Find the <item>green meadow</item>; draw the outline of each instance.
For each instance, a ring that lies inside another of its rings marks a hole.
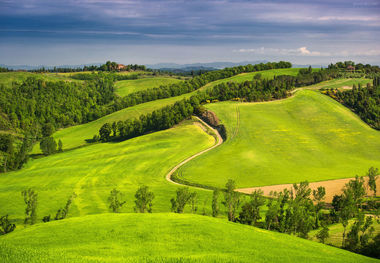
[[[21,194],[24,189],[33,188],[38,192],[38,220],[49,214],[54,216],[57,210],[65,205],[67,199],[74,191],[78,196],[74,201],[69,217],[99,213],[103,213],[109,211],[107,199],[111,190],[115,187],[124,193],[127,203],[121,212],[133,212],[134,200],[134,194],[139,186],[144,184],[150,187],[156,196],[153,205],[153,212],[170,212],[170,199],[174,197],[177,186],[165,180],[165,176],[172,167],[193,154],[211,146],[215,143],[215,139],[189,120],[173,128],[139,137],[118,143],[100,143],[61,153],[42,158],[30,160],[22,170],[7,173],[0,176],[0,203],[1,211],[8,213],[12,219],[17,219],[18,224],[22,222],[25,206]],[[200,212],[207,197],[211,203],[211,192],[199,189],[199,210]]]
[[[187,164],[180,171],[182,178],[189,181],[209,185],[223,187],[228,178],[235,179],[238,188],[299,182],[303,180],[314,181],[353,177],[357,174],[362,176],[371,166],[380,167],[380,132],[371,128],[366,124],[355,114],[334,100],[315,91],[305,90],[299,90],[293,97],[278,101],[258,103],[249,103],[227,102],[208,104],[207,108],[215,113],[226,126],[228,139],[222,145]]]
[[[163,77],[153,77],[151,78],[144,78],[133,80],[129,80],[117,81],[115,84],[115,93],[121,97],[123,97],[131,93],[150,88],[153,88],[161,86],[180,82],[181,80],[175,78]]]
[[[105,214],[80,217],[40,224],[0,237],[0,253],[4,261],[9,263],[14,262],[264,262],[340,262],[344,263],[377,262],[377,260],[325,245],[296,237],[229,222],[228,220],[189,214]]]
[[[72,79],[68,73],[43,73],[21,72],[1,72],[0,75],[0,85],[3,84],[7,86],[9,86],[14,82],[21,83],[27,79],[29,77],[34,77],[48,81],[73,81],[80,82],[80,80],[78,80]]]
[[[368,83],[372,84],[373,79],[364,78],[352,79],[354,78],[350,78],[346,79],[335,79],[327,81],[322,82],[317,84],[308,86],[303,89],[319,89],[323,88],[328,89],[338,89],[344,87],[351,87],[352,89],[353,85],[354,85],[358,86],[359,84],[363,87],[367,85]]]
[[[116,121],[131,119],[141,116],[140,115],[149,113],[166,106],[171,105],[180,100],[190,97],[200,91],[195,91],[193,92],[174,97],[153,101],[141,104],[118,111],[91,122],[62,129],[54,133],[53,137],[57,140],[61,140],[63,143],[63,147],[65,150],[79,147],[89,145],[86,140],[92,139],[95,134],[98,134],[99,130],[103,124]],[[244,73],[233,77],[212,82],[204,86],[199,90],[205,90],[223,82],[235,81],[236,82],[243,82],[247,80],[251,80],[257,72],[252,73]],[[297,75],[299,70],[300,69],[275,69],[277,70],[260,71],[260,73],[268,77],[281,74],[288,74]],[[38,142],[34,147],[32,153],[36,154],[41,153]]]

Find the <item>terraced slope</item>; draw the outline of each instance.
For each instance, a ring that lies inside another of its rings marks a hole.
[[[170,169],[188,157],[215,144],[215,139],[203,131],[201,127],[194,125],[190,121],[171,129],[154,133],[118,143],[101,143],[29,161],[24,169],[14,172],[9,172],[0,176],[0,203],[1,211],[5,212],[22,223],[25,207],[21,195],[21,191],[30,187],[38,191],[38,220],[49,214],[54,216],[57,210],[65,205],[67,199],[74,191],[78,196],[74,202],[69,216],[80,216],[89,214],[100,213],[109,211],[107,199],[111,190],[116,187],[125,194],[127,203],[122,212],[132,212],[134,205],[134,195],[139,185],[144,184],[149,186],[156,196],[153,207],[153,212],[170,211],[170,201],[178,187],[165,180],[165,176]],[[198,203],[200,212],[206,197],[211,202],[211,192],[199,190]]]
[[[3,260],[8,263],[17,262],[293,262],[340,262],[344,263],[377,262],[379,260],[372,259],[343,250],[292,236],[263,230],[244,225],[229,222],[226,220],[188,214],[172,214],[106,214],[81,217],[37,225],[0,237],[0,254]]]
[[[115,84],[115,93],[121,97],[123,97],[131,93],[150,88],[153,88],[158,87],[162,85],[166,85],[180,82],[181,80],[173,78],[167,77],[153,77],[151,78],[145,78],[133,80],[129,80],[117,81]]]
[[[332,99],[315,91],[302,90],[297,92],[294,97],[279,101],[259,103],[247,103],[227,102],[210,104],[206,107],[215,113],[227,127],[228,139],[224,144],[187,164],[181,168],[182,177],[186,180],[203,184],[222,187],[230,177],[237,182],[237,188],[299,182],[303,180],[318,181],[364,175],[370,166],[380,167],[380,132],[373,129],[363,122],[351,111]]]

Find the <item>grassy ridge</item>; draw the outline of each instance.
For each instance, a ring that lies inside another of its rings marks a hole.
[[[143,114],[146,114],[166,106],[174,104],[176,102],[186,98],[189,98],[200,91],[195,91],[190,93],[175,97],[153,101],[141,104],[118,111],[86,124],[69,127],[56,132],[53,136],[56,140],[60,139],[63,143],[64,149],[70,149],[82,146],[89,145],[85,140],[92,139],[95,134],[98,134],[99,130],[103,124],[115,121],[131,119],[138,117]],[[259,72],[255,72],[253,73],[244,73],[233,77],[212,82],[204,86],[199,90],[205,90],[223,82],[227,82],[231,81],[242,82],[248,80],[252,80],[253,76]],[[298,74],[299,69],[274,69],[276,70],[259,71],[264,77],[272,77],[275,75],[285,74],[296,75]],[[32,153],[41,153],[39,146],[39,144],[36,144],[33,149]]]
[[[121,97],[123,97],[131,93],[150,88],[153,88],[158,87],[162,85],[166,85],[180,82],[181,80],[173,78],[165,77],[154,77],[152,78],[145,78],[133,80],[129,80],[117,81],[115,84],[115,93]]]
[[[73,204],[70,216],[81,216],[89,214],[108,212],[107,198],[112,188],[116,187],[126,194],[127,205],[123,212],[132,212],[134,204],[134,194],[140,184],[147,184],[156,195],[153,208],[153,212],[170,211],[170,198],[174,196],[177,186],[165,180],[166,173],[178,163],[190,156],[214,144],[216,139],[205,133],[199,126],[193,125],[190,121],[174,128],[136,138],[119,143],[101,143],[46,157],[29,161],[23,170],[8,173],[0,175],[0,206],[3,213],[7,213],[21,223],[25,207],[21,195],[21,191],[30,187],[34,188],[39,194],[39,201],[38,216],[40,220],[44,215],[53,214],[64,204],[73,191],[78,195]],[[204,199],[209,197],[210,193],[206,191],[200,191],[199,206],[203,204]],[[202,196],[205,192],[207,196]]]
[[[343,262],[378,262],[378,261],[343,250],[287,235],[267,231],[214,218],[188,214],[103,214],[47,223],[38,225],[0,237],[0,253],[6,262],[155,262]]]
[[[350,87],[352,88],[354,84],[357,86],[361,83],[362,87],[366,86],[368,82],[369,83],[372,84],[372,79],[361,78],[357,79],[353,79],[349,78],[351,79],[337,79],[326,81],[313,85],[308,86],[307,89],[319,89],[323,88],[334,89],[338,89],[344,87]]]
[[[29,77],[34,77],[48,81],[73,81],[80,82],[80,80],[71,79],[69,74],[67,73],[42,73],[22,72],[4,72],[0,73],[0,85],[3,84],[7,86],[11,85],[14,82],[21,83],[27,79]]]
[[[206,107],[215,112],[227,128],[228,138],[226,142],[216,149],[185,165],[182,170],[183,178],[189,181],[216,186],[223,186],[228,178],[235,179],[238,187],[247,187],[299,182],[303,180],[316,181],[352,177],[356,174],[363,175],[371,166],[380,167],[380,132],[371,128],[363,122],[352,112],[332,99],[315,91],[301,90],[296,93],[294,97],[279,101],[260,103],[245,103],[227,102],[210,104]]]

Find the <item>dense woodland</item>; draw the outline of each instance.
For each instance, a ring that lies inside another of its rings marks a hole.
[[[380,77],[375,77],[373,81],[373,86],[361,87],[360,85],[357,87],[354,85],[352,90],[345,90],[341,91],[337,90],[328,90],[324,92],[327,94],[352,110],[359,115],[361,119],[367,123],[372,127],[380,131]]]

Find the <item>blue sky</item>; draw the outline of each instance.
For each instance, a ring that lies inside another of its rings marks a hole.
[[[150,64],[164,62],[186,63],[219,61],[286,60],[301,64],[325,64],[339,60],[352,60],[365,63],[380,63],[380,0],[344,1],[340,0],[322,1],[284,1],[172,0],[159,1],[147,0],[110,0],[106,1],[90,0],[67,0],[63,1],[47,0],[0,0],[0,64],[17,65],[17,64],[44,65],[79,64],[101,62],[112,60],[124,63]]]

